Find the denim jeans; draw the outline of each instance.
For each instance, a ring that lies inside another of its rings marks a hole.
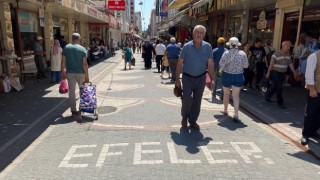
[[[218,88],[222,89],[221,90],[221,94],[222,98],[224,94],[222,83],[221,85],[221,77],[218,77],[217,73],[215,73],[219,71],[217,70],[215,70],[214,77],[214,82],[215,84],[213,90],[212,88],[212,93],[215,94],[216,94]]]

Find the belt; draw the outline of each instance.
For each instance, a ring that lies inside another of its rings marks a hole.
[[[183,72],[183,75],[193,78],[197,78],[201,77],[207,73],[207,71],[205,71],[205,72],[197,76],[194,76],[187,73]]]

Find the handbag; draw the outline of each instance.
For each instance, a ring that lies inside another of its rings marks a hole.
[[[64,80],[61,80],[59,88],[59,92],[60,94],[64,94],[68,93],[68,83],[66,79],[62,79]]]
[[[131,61],[131,65],[134,66],[135,66],[135,58],[132,58]]]
[[[271,85],[271,83],[270,79],[264,78],[261,80],[261,91],[264,93],[266,93],[268,89]]]

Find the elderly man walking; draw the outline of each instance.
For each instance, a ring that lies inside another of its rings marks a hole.
[[[291,60],[290,50],[291,42],[289,41],[285,41],[282,43],[282,47],[280,51],[277,51],[272,55],[271,60],[266,77],[266,78],[270,78],[271,82],[271,86],[268,90],[265,96],[266,101],[271,102],[271,97],[272,97],[274,93],[276,93],[277,101],[279,107],[283,109],[287,109],[284,105],[283,96],[282,98],[283,87],[283,83],[285,79],[285,75],[288,67],[289,66],[295,77],[296,73],[294,69],[293,64]]]
[[[69,89],[69,102],[73,118],[74,117],[79,122],[81,122],[81,118],[80,114],[77,110],[76,105],[76,85],[80,86],[80,85],[84,83],[89,83],[88,66],[86,58],[86,49],[82,46],[80,44],[80,34],[78,33],[73,33],[72,36],[72,43],[69,44],[64,47],[62,54],[62,63],[61,67],[62,75],[62,79],[66,79],[67,77]],[[66,71],[63,70],[66,68]]]
[[[319,123],[320,115],[320,50],[319,50],[309,56],[307,60],[306,75],[305,73],[306,83],[306,87],[308,91],[307,101],[305,111],[304,125],[302,133],[301,144],[306,146],[309,142],[309,138],[315,138],[319,139],[320,137],[319,133],[317,131],[320,127],[320,121]]]
[[[175,78],[176,72],[176,68],[178,61],[181,49],[179,45],[177,43],[176,45],[176,40],[173,36],[170,40],[170,44],[166,47],[165,55],[168,59],[169,60],[169,64],[170,70],[172,74],[172,77],[171,82],[175,82],[176,80],[176,76]]]
[[[211,45],[207,42],[203,41],[206,33],[206,28],[201,25],[196,25],[193,31],[193,41],[186,43],[182,49],[180,57],[177,64],[176,71],[176,81],[175,85],[178,87],[181,87],[181,82],[179,78],[181,72],[183,73],[182,80],[182,89],[183,93],[182,98],[182,106],[181,111],[182,119],[181,123],[182,127],[186,127],[190,122],[190,127],[199,130],[200,128],[197,122],[200,111],[202,97],[204,90],[206,81],[206,77],[205,75],[208,68],[211,81],[214,77],[214,65],[213,60],[212,49]],[[213,82],[210,84],[213,86]]]

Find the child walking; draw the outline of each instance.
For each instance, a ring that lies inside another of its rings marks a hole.
[[[169,62],[167,57],[165,55],[162,60],[161,74],[160,77],[164,79],[169,78],[170,78],[169,71]]]

